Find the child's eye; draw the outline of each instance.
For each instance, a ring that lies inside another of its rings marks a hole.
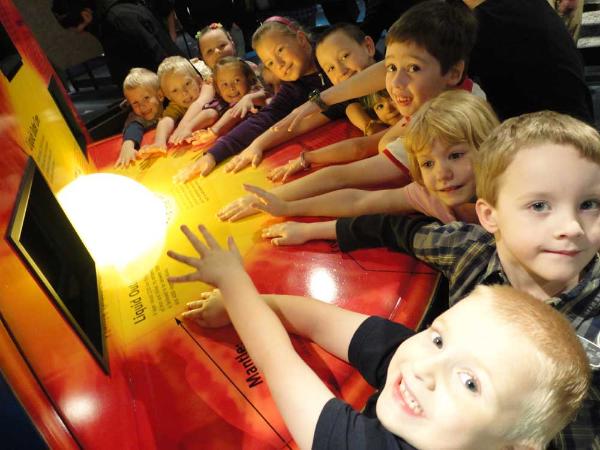
[[[461,152],[452,152],[451,154],[450,152],[449,158],[450,160],[454,160],[459,159],[465,154]]]
[[[470,374],[466,372],[459,372],[458,375],[462,384],[466,387],[465,388],[474,393],[478,393],[480,389],[479,388],[479,384],[477,379]]]
[[[396,72],[397,70],[397,66],[394,64],[390,64],[386,65],[386,71],[389,72]]]
[[[429,168],[433,167],[434,164],[433,161],[429,160],[425,161],[424,161],[419,165],[423,168]]]
[[[432,332],[432,337],[431,339],[433,343],[437,348],[441,349],[443,346],[443,340],[441,336],[436,332]]]
[[[340,59],[342,61],[346,60],[349,56],[350,54],[348,53],[346,53],[342,55]]]
[[[420,71],[420,67],[418,65],[414,64],[411,64],[407,66],[407,72],[412,73]]]
[[[582,210],[592,210],[596,209],[596,210],[600,208],[600,202],[599,200],[589,199],[591,200],[586,200],[581,203],[580,208]]]
[[[375,105],[375,110],[379,110],[383,109],[383,107],[384,105],[380,103],[379,103]]]
[[[213,49],[209,49],[206,53],[207,55],[211,55],[213,53]]]
[[[546,211],[550,209],[550,205],[547,202],[543,201],[538,201],[529,205],[530,209],[536,212],[542,212]]]
[[[283,47],[279,47],[277,50],[278,53],[281,53],[283,51]]]
[[[334,67],[332,66],[328,66],[326,69],[326,73],[331,73],[334,69]]]

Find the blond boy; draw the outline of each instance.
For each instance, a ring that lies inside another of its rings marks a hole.
[[[235,243],[229,239],[229,251],[222,250],[212,236],[201,226],[206,245],[186,227],[181,228],[200,256],[194,257],[169,252],[170,256],[194,268],[194,273],[170,278],[170,282],[203,281],[219,287],[222,294],[213,292],[207,306],[192,304],[194,310],[186,315],[204,325],[210,325],[209,316],[224,305],[231,320],[253,360],[264,374],[275,402],[299,448],[343,450],[398,449],[412,450],[469,449],[543,449],[549,440],[572,418],[585,394],[589,380],[589,371],[584,353],[568,322],[548,306],[525,294],[508,287],[479,287],[466,299],[437,318],[429,329],[416,334],[400,324],[342,309],[324,302],[297,297],[265,296],[262,300],[243,268]],[[368,382],[379,390],[360,413],[334,395],[295,351],[283,324],[293,333],[309,338],[334,355],[354,365]]]
[[[437,269],[449,279],[450,305],[467,296],[475,286],[482,284],[508,284],[552,305],[567,315],[584,345],[594,371],[591,396],[580,415],[577,433],[567,431],[568,448],[590,448],[592,440],[600,441],[600,423],[593,418],[600,409],[600,346],[600,196],[600,136],[596,130],[572,117],[548,111],[543,111],[509,119],[493,132],[477,153],[475,170],[478,199],[476,209],[481,226],[459,222],[443,225],[425,217],[372,215],[323,223],[311,238],[337,238],[341,251],[349,251],[364,247],[384,246],[411,254]]]
[[[123,82],[123,93],[132,110],[125,123],[123,134],[123,140],[119,157],[114,167],[126,167],[135,160],[144,133],[147,129],[155,126],[163,111],[163,97],[157,74],[145,68],[132,68]]]
[[[162,154],[166,153],[167,142],[172,134],[176,133],[178,129],[183,128],[189,129],[189,135],[195,127],[201,128],[211,125],[219,117],[214,109],[204,109],[199,116],[183,120],[185,113],[190,106],[197,101],[211,101],[214,95],[213,87],[204,83],[198,72],[189,60],[179,56],[173,56],[165,59],[158,67],[158,77],[162,93],[170,101],[163,113],[163,117],[158,121],[154,143],[144,147],[141,152],[142,156],[157,153]]]

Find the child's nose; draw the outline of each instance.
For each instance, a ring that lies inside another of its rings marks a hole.
[[[449,166],[447,165],[442,163],[438,163],[437,166],[436,175],[439,180],[448,180],[452,178],[453,177],[453,173]]]
[[[414,362],[412,366],[414,377],[427,389],[431,391],[435,390],[436,386],[436,369],[437,365],[436,358],[428,358],[426,357]]]
[[[557,238],[571,238],[580,236],[584,234],[584,231],[579,219],[576,215],[572,214],[564,214],[561,218],[560,223],[557,227],[555,234]]]

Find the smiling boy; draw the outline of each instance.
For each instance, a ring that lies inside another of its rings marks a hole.
[[[585,346],[591,365],[595,368],[591,393],[578,417],[577,430],[568,429],[564,436],[567,448],[590,448],[592,441],[600,441],[600,424],[594,417],[600,407],[600,279],[600,138],[596,130],[572,117],[547,111],[510,118],[493,132],[476,154],[477,213],[481,226],[459,222],[441,225],[425,217],[390,216],[378,215],[350,218],[324,223],[319,232],[319,238],[337,238],[341,251],[351,251],[358,248],[382,246],[409,253],[440,271],[448,278],[451,305],[468,295],[477,284],[508,284],[552,305],[567,316]]]
[[[222,249],[204,227],[199,227],[206,245],[185,226],[181,228],[200,257],[185,256],[171,251],[169,256],[192,267],[195,272],[169,278],[170,282],[201,281],[217,286],[221,290],[204,296],[207,300],[191,303],[193,310],[183,315],[206,327],[227,324],[223,306],[255,363],[263,373],[280,412],[299,448],[344,450],[399,449],[409,450],[472,449],[542,449],[575,413],[588,387],[589,371],[583,350],[567,321],[547,305],[509,287],[478,287],[468,298],[437,318],[429,329],[417,334],[400,324],[346,310],[312,299],[283,296],[259,296],[248,275],[244,272],[239,254],[231,237],[228,252]],[[337,357],[352,364],[371,385],[378,389],[361,413],[334,395],[295,351],[283,324],[290,332],[309,338]]]

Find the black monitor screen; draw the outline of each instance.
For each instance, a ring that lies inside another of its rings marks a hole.
[[[108,363],[105,345],[100,291],[96,271],[95,262],[79,237],[33,160],[30,159],[23,178],[18,198],[8,231],[8,237],[32,273],[39,281],[100,364],[104,371],[108,372]]]

